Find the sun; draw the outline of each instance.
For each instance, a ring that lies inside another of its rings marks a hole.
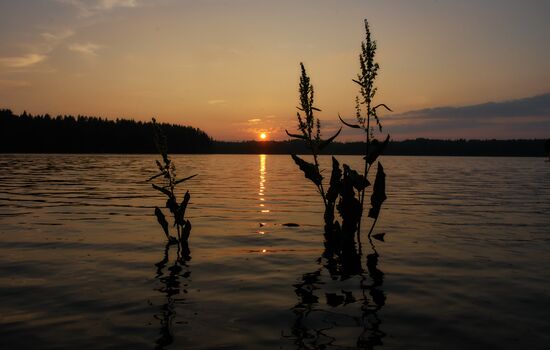
[[[268,135],[264,132],[261,132],[259,136],[261,140],[266,140],[267,136]]]

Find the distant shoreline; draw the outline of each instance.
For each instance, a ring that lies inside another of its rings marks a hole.
[[[486,156],[497,157],[548,157],[545,153],[545,139],[520,140],[439,140],[418,138],[413,140],[395,141],[390,141],[383,155],[408,156],[472,156],[481,157]],[[223,154],[310,154],[306,144],[300,141],[256,141],[232,142],[214,141],[212,153]],[[345,143],[333,142],[320,154],[347,155],[364,155],[365,143],[361,142],[349,142]]]
[[[0,154],[12,153],[53,154],[156,154],[151,123],[124,119],[110,120],[95,117],[79,116],[60,116],[38,115],[34,116],[24,113],[18,116],[6,109],[0,110]],[[390,141],[384,153],[386,155],[411,156],[451,156],[548,157],[545,144],[548,140],[542,139],[493,140],[438,140],[422,138],[417,138],[413,140]],[[201,130],[194,127],[162,123],[161,126],[167,136],[169,152],[175,154],[308,154],[311,153],[303,140],[274,141],[217,141]],[[364,142],[333,142],[323,150],[322,154],[347,155],[364,155],[365,146]]]
[[[36,152],[0,152],[0,156],[31,155],[69,156],[93,155],[100,156],[153,156],[157,153],[111,153],[107,152],[103,153],[58,153]],[[415,154],[417,155],[409,154],[386,154],[383,156],[394,157],[446,157],[469,158],[546,158],[545,156],[538,156],[524,155],[520,156],[508,155],[439,155]],[[193,156],[195,155],[199,156],[204,155],[225,155],[229,156],[248,155],[271,155],[290,156],[290,154],[278,153],[171,153],[171,155],[189,155]],[[358,154],[332,154],[335,156],[362,156]],[[308,153],[296,153],[300,156],[308,156]],[[323,154],[320,156],[332,156],[328,154]],[[550,162],[547,159],[546,162]]]
[[[544,147],[546,140],[541,139],[527,140],[449,140],[415,139],[416,140],[390,141],[384,154],[388,156],[469,157],[529,157],[546,158]],[[208,154],[227,155],[251,155],[266,154],[271,155],[310,154],[305,144],[299,141],[243,141],[239,142],[217,141],[212,141],[208,148],[200,151],[173,151],[169,150],[170,154],[204,155]],[[34,149],[18,150],[13,148],[5,150],[0,141],[0,154],[40,154],[81,155],[147,155],[158,154],[154,147],[147,151],[139,150],[104,150],[92,149],[85,151]],[[362,155],[365,145],[361,142],[339,143],[335,142],[324,150],[323,155]]]

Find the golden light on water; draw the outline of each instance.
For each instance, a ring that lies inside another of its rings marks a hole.
[[[259,190],[258,194],[260,203],[259,204],[260,209],[260,213],[265,214],[271,212],[266,206],[265,202],[266,176],[266,159],[267,157],[264,153],[258,156],[260,161],[259,172]],[[260,231],[260,234],[264,234],[266,231]]]
[[[261,154],[260,156],[259,154],[260,159],[259,176],[259,190],[258,195],[261,202],[265,201],[265,197],[264,199],[265,194],[266,170],[266,156],[265,154]],[[262,207],[265,205],[262,203],[260,203],[260,207]],[[263,209],[262,212],[264,212]]]

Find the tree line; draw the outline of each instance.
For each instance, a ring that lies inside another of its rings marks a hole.
[[[25,112],[17,116],[10,109],[0,109],[0,153],[157,153],[153,138],[153,123],[122,119],[110,120],[98,117],[61,115],[54,117],[47,114],[41,115],[32,115]],[[526,156],[543,157],[548,155],[545,149],[547,139],[494,140],[439,140],[418,138],[404,141],[390,141],[384,153],[388,155],[470,156]],[[278,141],[244,141],[240,142],[216,141],[203,131],[195,127],[163,123],[159,125],[166,134],[170,153],[273,154],[300,154],[309,153],[306,144],[300,140]],[[364,154],[365,142],[333,142],[323,150],[323,154]]]
[[[25,112],[18,116],[8,109],[2,109],[0,113],[0,152],[29,153],[157,153],[153,138],[153,123],[145,122],[124,119],[109,120],[100,117],[61,115],[54,117],[47,114],[43,115],[32,115]],[[162,123],[161,127],[167,136],[171,153],[201,153],[210,152],[213,144],[213,139],[203,131],[193,127]]]

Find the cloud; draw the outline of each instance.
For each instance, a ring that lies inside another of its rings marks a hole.
[[[72,30],[69,29],[61,31],[55,33],[47,32],[45,32],[41,33],[42,38],[46,40],[48,42],[57,42],[62,41],[74,35],[76,33]]]
[[[210,100],[206,102],[210,105],[214,105],[223,104],[227,102],[226,100],[220,99],[213,99],[215,100]]]
[[[30,86],[30,84],[28,81],[16,80],[6,80],[0,79],[0,90],[5,89],[9,89],[25,87]]]
[[[58,3],[69,5],[75,8],[76,8],[79,17],[90,17],[93,13],[93,12],[89,6],[83,2],[79,0],[57,0]]]
[[[2,65],[11,68],[23,68],[31,66],[43,61],[46,57],[45,55],[37,54],[28,54],[23,56],[13,57],[8,57],[0,58],[0,65]]]
[[[503,137],[538,137],[542,129],[550,130],[550,93],[500,102],[490,102],[479,104],[455,107],[449,106],[410,111],[404,113],[382,116],[382,123],[388,132],[395,136],[403,135],[423,137],[428,136],[433,137],[454,135],[462,137],[469,137],[474,134],[478,137],[492,137],[496,135]]]
[[[525,98],[498,102],[491,102],[473,105],[457,107],[441,107],[418,110],[387,116],[391,119],[422,119],[429,120],[434,119],[443,120],[474,120],[485,121],[496,118],[523,117],[541,116],[550,118],[550,93]]]
[[[50,53],[66,39],[76,34],[73,30],[67,29],[62,31],[52,32],[42,32],[40,35],[42,39],[41,42],[29,45],[25,45],[31,53],[19,56],[7,57],[0,57],[0,66],[11,68],[16,68],[21,69],[30,67],[46,59]]]
[[[265,133],[271,136],[280,134],[284,133],[284,129],[280,127],[274,126],[273,127],[269,127],[255,128],[252,127],[243,129],[243,132],[244,131],[255,136],[261,133]]]
[[[137,7],[137,1],[135,0],[100,0],[96,6],[96,8],[102,9],[104,10],[108,10],[112,9],[116,7],[123,7],[130,8]]]
[[[98,51],[102,46],[95,44],[91,43],[88,43],[84,44],[72,44],[68,46],[69,50],[82,54],[96,56]]]
[[[261,121],[261,119],[257,118],[253,119],[249,119],[248,122],[251,123],[257,123]]]
[[[77,11],[79,17],[83,17],[85,18],[92,17],[100,13],[112,10],[116,8],[134,8],[139,6],[138,1],[136,0],[95,0],[91,1],[77,0],[57,0],[57,2],[68,5],[74,7]]]

